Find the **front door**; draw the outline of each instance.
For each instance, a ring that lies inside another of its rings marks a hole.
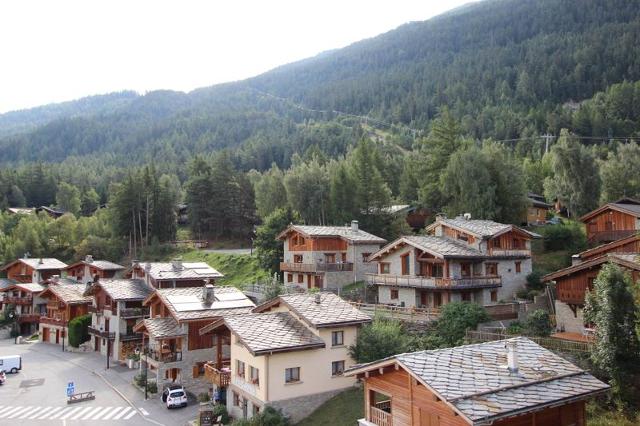
[[[420,297],[420,302],[422,306],[427,307],[428,305],[428,294],[430,293],[425,292],[421,292]]]
[[[57,344],[59,344],[60,334],[60,330],[58,329],[56,329],[56,333],[55,342]]]
[[[43,342],[47,342],[48,344],[50,337],[49,328],[45,327],[43,327],[43,336],[42,338]]]
[[[435,292],[434,295],[434,302],[433,306],[436,307],[436,308],[441,306],[442,304],[442,293],[438,292]]]
[[[100,338],[96,336],[94,336],[94,351],[99,352],[100,350]]]

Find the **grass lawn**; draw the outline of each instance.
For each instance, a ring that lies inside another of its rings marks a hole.
[[[357,424],[357,420],[364,417],[364,397],[363,390],[358,388],[353,388],[339,394],[322,405],[307,418],[298,423],[298,426],[352,426]]]
[[[248,255],[236,255],[217,253],[209,253],[198,250],[191,250],[181,254],[183,261],[202,261],[207,263],[226,276],[217,283],[239,287],[245,284],[255,283],[257,281],[264,282],[271,278],[269,273],[260,268],[256,258]]]

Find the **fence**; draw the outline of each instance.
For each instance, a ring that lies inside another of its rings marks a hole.
[[[378,315],[389,318],[412,322],[428,322],[436,320],[440,313],[440,310],[436,308],[421,308],[405,307],[380,304],[371,304],[355,302],[348,302],[353,306],[364,312],[374,316]]]
[[[551,350],[563,352],[589,352],[593,342],[578,342],[559,339],[551,337],[535,337],[525,336],[541,346]],[[466,340],[470,343],[480,343],[490,341],[502,340],[514,337],[514,336],[501,333],[493,333],[482,331],[470,331],[472,330],[466,332]]]

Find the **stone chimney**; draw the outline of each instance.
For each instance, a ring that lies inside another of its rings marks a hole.
[[[505,346],[507,351],[507,367],[511,375],[512,374],[518,374],[518,362],[517,345],[517,341],[513,340],[509,340],[505,342]]]
[[[91,263],[93,262],[93,258],[92,255],[89,254],[85,256],[85,262],[87,263]]]
[[[176,259],[172,260],[172,266],[174,270],[178,271],[183,269],[182,261],[179,259]]]
[[[210,284],[206,284],[203,288],[203,294],[202,298],[204,303],[207,305],[211,305],[214,301],[215,300],[214,295],[214,285]]]
[[[321,295],[319,292],[315,294],[314,300],[316,304],[321,304]]]
[[[582,260],[578,254],[573,254],[571,258],[571,265],[574,266],[579,264],[582,263]]]
[[[356,232],[359,230],[359,224],[357,220],[352,220],[351,223],[351,231]]]
[[[464,212],[463,217],[465,220],[470,220],[471,218],[471,213],[465,213]]]
[[[39,259],[38,263],[41,264],[43,264],[44,263],[43,258],[39,258]]]

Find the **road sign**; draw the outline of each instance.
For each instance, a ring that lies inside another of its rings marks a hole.
[[[68,397],[74,394],[75,393],[75,389],[74,382],[69,382],[67,386],[66,393]]]

